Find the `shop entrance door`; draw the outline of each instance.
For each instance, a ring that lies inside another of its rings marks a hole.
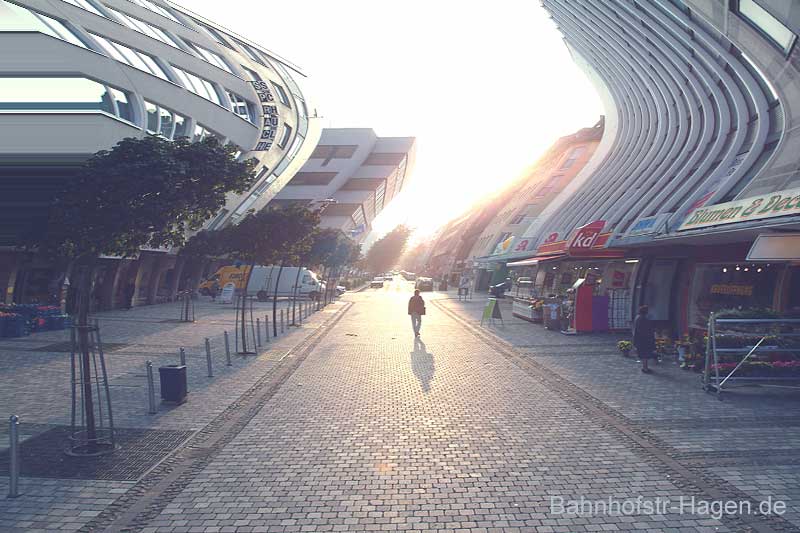
[[[674,294],[673,283],[678,266],[678,260],[655,260],[652,264],[643,283],[640,305],[648,305],[649,309],[650,319],[657,321],[666,321],[670,320],[670,310]]]

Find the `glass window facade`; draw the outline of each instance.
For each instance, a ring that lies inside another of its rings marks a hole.
[[[243,66],[241,66],[245,73],[247,78],[252,81],[263,81],[261,77],[257,72],[242,65]]]
[[[279,100],[286,106],[291,107],[290,101],[288,95],[285,90],[282,86],[272,81],[272,84],[276,91],[278,95]]]
[[[175,22],[181,23],[167,8],[154,3],[149,0],[129,0],[136,4],[158,14]]]
[[[724,309],[738,308],[747,309],[772,309],[777,280],[784,267],[772,264],[743,264],[699,264],[695,266],[690,295],[688,319],[690,328],[703,329],[707,327],[709,314]]]
[[[186,136],[187,119],[185,117],[151,102],[145,101],[146,117],[146,126],[149,133],[160,135],[168,139],[173,139],[179,137]]]
[[[2,77],[0,81],[0,111],[25,112],[54,112],[58,113],[81,112],[104,112],[130,121],[132,118],[129,104],[130,98],[126,93],[84,78],[68,77]]]
[[[11,31],[15,32],[36,31],[65,41],[77,46],[86,48],[86,46],[73,31],[60,21],[39,13],[31,11],[15,4],[0,0],[0,32]]]
[[[107,18],[103,13],[98,10],[89,0],[63,0],[65,2],[88,11],[100,16]]]
[[[237,94],[230,91],[226,91],[232,105],[232,111],[240,117],[254,124],[255,120],[253,110],[253,105],[242,97]]]
[[[149,102],[145,102],[146,122],[146,128],[149,133],[158,133],[159,127],[159,113],[158,106]]]
[[[197,55],[202,58],[207,62],[229,73],[234,74],[232,70],[220,55],[199,45],[192,43],[188,43]]]
[[[173,65],[173,68],[181,83],[190,91],[199,96],[224,107],[222,102],[214,86],[211,82],[193,74],[177,67]]]
[[[789,52],[798,37],[786,26],[753,0],[739,0],[738,7],[738,11],[740,15],[766,35],[771,40],[781,48],[785,54]]]
[[[208,136],[212,136],[217,137],[221,142],[222,138],[214,132],[201,124],[196,124],[194,130],[193,141],[199,141],[203,139]]]
[[[161,29],[150,24],[108,7],[108,8],[121,23],[133,30],[148,36],[163,43],[178,49],[183,49],[178,40],[165,32]]]
[[[247,57],[253,61],[262,65],[266,66],[265,62],[261,56],[258,51],[246,44],[240,41],[236,41],[237,44]]]
[[[211,38],[220,44],[229,48],[231,48],[231,46],[225,39],[220,32],[200,22],[195,20],[194,22]]]
[[[114,98],[117,108],[117,116],[134,123],[134,115],[132,106],[126,93],[115,88],[107,87],[108,91]]]
[[[278,141],[278,145],[282,148],[286,148],[291,137],[292,132],[292,128],[284,123],[280,140]]]
[[[102,52],[116,60],[165,80],[171,81],[165,71],[156,61],[153,57],[148,54],[135,50],[116,42],[108,40],[104,37],[95,34],[91,34],[100,47]]]

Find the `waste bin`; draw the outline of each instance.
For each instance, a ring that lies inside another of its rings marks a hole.
[[[181,404],[185,402],[187,398],[187,371],[185,365],[167,365],[159,368],[161,395],[162,401],[177,404]]]

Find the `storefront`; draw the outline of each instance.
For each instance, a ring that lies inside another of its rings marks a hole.
[[[579,229],[571,241],[556,241],[541,245],[536,256],[509,263],[509,267],[519,276],[532,277],[530,293],[515,297],[515,316],[536,322],[544,322],[547,327],[573,333],[629,330],[631,324],[632,292],[638,260],[625,258],[625,250],[604,248],[609,235],[600,233],[603,227],[602,221],[598,221]]]

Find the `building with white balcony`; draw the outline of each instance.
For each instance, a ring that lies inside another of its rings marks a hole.
[[[298,82],[305,76],[297,66],[261,46],[175,4],[161,0],[0,0],[0,57],[0,292],[0,301],[41,302],[52,300],[53,288],[60,284],[59,272],[14,249],[26,232],[43,231],[49,204],[58,185],[72,174],[80,163],[99,150],[107,149],[123,138],[155,134],[171,139],[181,136],[198,139],[211,134],[240,148],[242,158],[256,158],[258,179],[252,189],[241,195],[230,195],[224,209],[206,226],[213,229],[236,221],[249,210],[263,208],[303,164],[316,145],[320,133]],[[186,276],[180,260],[166,253],[143,251],[137,260],[104,260],[96,275],[96,301],[99,308],[117,307],[127,284],[136,283],[136,303],[148,303],[171,298]]]
[[[416,146],[415,137],[378,137],[372,129],[358,128],[324,128],[318,145],[300,170],[275,198],[275,203],[292,203],[301,202],[322,207],[322,227],[338,228],[358,242],[362,242],[372,229],[372,221],[404,187],[413,169]]]

